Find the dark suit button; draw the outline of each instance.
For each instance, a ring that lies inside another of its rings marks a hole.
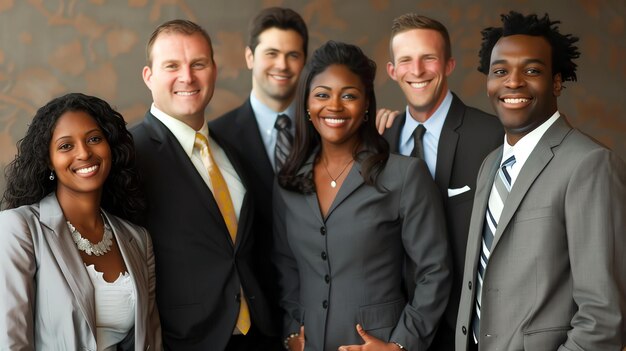
[[[472,288],[472,283],[470,280],[468,283],[468,289],[471,290]]]
[[[320,230],[321,235],[326,235],[326,229],[325,227],[321,227]]]
[[[326,309],[328,308],[328,301],[326,300],[324,300],[322,304],[323,308]]]
[[[467,334],[467,330],[465,326],[462,326],[462,331],[463,335],[466,335]]]
[[[330,278],[329,275],[325,275],[325,282],[328,283],[330,282]]]
[[[240,302],[240,297],[241,299],[240,293],[237,293],[235,296],[235,301]]]
[[[327,256],[326,252],[323,251],[321,254],[321,258],[324,260],[328,259],[327,258]]]

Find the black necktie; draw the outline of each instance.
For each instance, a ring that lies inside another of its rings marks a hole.
[[[274,126],[277,130],[277,136],[275,149],[274,156],[275,164],[275,168],[276,174],[281,169],[285,162],[291,150],[293,142],[293,137],[290,132],[290,128],[291,122],[290,118],[284,114],[280,114],[277,118]]]
[[[419,158],[424,159],[424,151],[422,139],[426,131],[426,128],[421,124],[415,128],[415,129],[413,133],[414,147],[410,155],[410,156]]]

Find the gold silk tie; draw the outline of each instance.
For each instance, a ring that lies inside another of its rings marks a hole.
[[[218,206],[229,232],[233,245],[235,244],[236,240],[238,222],[230,194],[226,183],[222,174],[213,157],[206,137],[200,133],[196,133],[194,145],[199,151],[204,165],[208,172],[212,188],[214,198]],[[242,290],[240,296],[240,309],[236,326],[239,331],[244,335],[248,333],[251,325],[249,309]]]

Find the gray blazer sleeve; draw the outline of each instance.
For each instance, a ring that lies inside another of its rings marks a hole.
[[[572,328],[567,334],[567,339],[559,350],[619,349],[626,344],[626,304],[626,164],[615,154],[605,149],[597,149],[585,156],[571,175],[565,196],[565,219],[569,256],[573,285],[573,299],[578,308],[570,323]]]
[[[0,284],[5,286],[3,295],[0,299],[0,350],[34,350],[34,308],[33,304],[35,291],[34,277],[37,267],[33,241],[27,221],[14,210],[0,211],[0,234],[2,238],[0,242]]]
[[[409,351],[426,350],[430,344],[447,303],[451,286],[450,258],[447,240],[444,215],[440,195],[423,161],[415,160],[407,170],[403,177],[403,185],[400,208],[402,223],[402,240],[407,254],[416,265],[415,280],[416,284],[414,298],[406,306],[391,336],[390,341],[399,343]]]

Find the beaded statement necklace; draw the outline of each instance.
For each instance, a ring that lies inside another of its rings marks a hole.
[[[91,243],[88,239],[84,238],[76,228],[68,221],[67,222],[68,227],[70,230],[73,240],[77,246],[79,250],[84,252],[88,255],[92,255],[99,256],[103,255],[107,253],[111,250],[112,242],[112,231],[110,227],[106,221],[103,215],[101,214],[104,225],[103,234],[102,240],[95,244]]]

